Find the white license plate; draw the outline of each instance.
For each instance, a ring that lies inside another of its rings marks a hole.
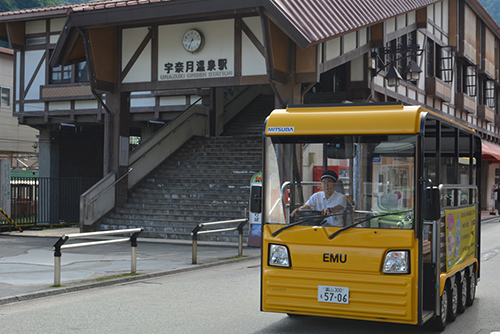
[[[324,286],[320,285],[318,288],[318,302],[324,302],[337,303],[348,304],[349,302],[349,288],[345,287],[329,286]]]

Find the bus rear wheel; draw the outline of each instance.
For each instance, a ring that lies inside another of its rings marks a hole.
[[[467,300],[466,304],[470,307],[473,303],[475,298],[476,284],[476,273],[474,272],[467,278],[468,284]]]
[[[467,293],[468,287],[467,282],[467,278],[464,276],[460,284],[459,285],[459,291],[458,298],[459,296],[458,305],[458,313],[462,314],[465,310],[467,305]]]

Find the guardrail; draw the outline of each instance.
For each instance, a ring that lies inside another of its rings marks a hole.
[[[125,242],[130,241],[131,243],[131,272],[132,274],[136,273],[137,245],[137,236],[144,230],[141,228],[137,228],[133,229],[118,230],[82,233],[79,233],[63,235],[53,246],[54,252],[54,286],[60,286],[61,278],[61,258],[63,249],[67,249],[84,247]],[[97,241],[82,243],[69,244],[65,245],[66,242],[71,238],[83,238],[107,235],[125,234],[126,233],[134,233],[128,238],[123,238],[111,240]]]
[[[205,234],[221,232],[232,231],[239,231],[238,242],[238,256],[243,256],[243,229],[244,225],[248,222],[248,218],[241,219],[231,220],[214,222],[202,223],[198,224],[191,232],[192,238],[192,264],[197,264],[197,238],[198,234]],[[239,223],[238,227],[227,228],[212,230],[201,231],[204,227],[225,224],[230,224],[233,223]],[[245,211],[245,218],[246,216],[246,209]]]

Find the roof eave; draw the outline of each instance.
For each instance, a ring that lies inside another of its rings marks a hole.
[[[63,8],[65,9],[60,9],[48,11],[40,11],[27,13],[3,15],[0,12],[0,23],[5,22],[26,21],[36,19],[43,19],[60,17],[64,17],[68,15],[68,8]]]

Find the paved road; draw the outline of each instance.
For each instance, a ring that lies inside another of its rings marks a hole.
[[[231,264],[122,284],[70,293],[0,306],[0,333],[175,333],[330,333],[369,334],[404,333],[434,333],[427,326],[421,327],[325,318],[307,317],[289,317],[283,314],[263,313],[259,311],[259,286],[260,262],[254,258]],[[488,334],[500,330],[500,319],[498,315],[500,301],[496,275],[500,274],[500,257],[496,256],[484,262],[482,279],[479,286],[475,303],[446,328],[444,333],[463,334],[477,333]]]

